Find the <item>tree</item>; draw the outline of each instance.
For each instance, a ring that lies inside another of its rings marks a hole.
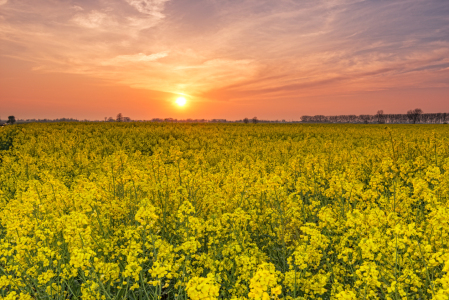
[[[8,121],[5,123],[10,124],[11,124],[11,125],[15,123],[16,122],[15,117],[16,116],[8,116]]]
[[[123,121],[123,117],[122,113],[119,113],[116,118],[117,123],[118,122],[122,122]]]
[[[247,124],[249,123],[249,119],[248,118],[244,118],[243,121],[246,125]]]
[[[258,123],[258,118],[257,117],[253,117],[252,120],[253,123],[256,124]]]
[[[380,111],[377,111],[376,117],[379,124],[383,124],[384,122],[384,114],[383,110],[378,110]]]
[[[357,120],[357,116],[355,115],[348,115],[348,117],[347,117],[350,123],[355,123]]]
[[[369,115],[360,115],[359,118],[361,121],[362,122],[365,124],[368,124],[371,116]]]
[[[413,110],[409,110],[407,113],[407,116],[409,120],[413,122],[413,124],[416,124],[417,120],[419,122],[420,119],[423,112],[420,108],[417,108]]]
[[[301,116],[301,121],[304,122],[310,122],[311,120],[311,116]]]

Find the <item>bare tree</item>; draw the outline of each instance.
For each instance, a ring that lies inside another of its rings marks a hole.
[[[371,116],[369,115],[361,115],[358,117],[362,123],[367,124],[368,124]]]
[[[416,124],[417,120],[418,121],[418,123],[421,118],[422,113],[423,115],[423,111],[419,108],[417,108],[413,110],[409,110],[407,113],[407,117],[408,115],[409,120],[413,122],[413,124]]]
[[[123,117],[122,113],[118,113],[120,114],[117,114],[116,121],[118,122],[122,122],[123,121]]]
[[[377,121],[379,124],[383,124],[385,121],[384,114],[383,110],[379,110],[376,115]]]
[[[355,115],[348,115],[348,117],[347,117],[350,123],[355,123],[357,120],[357,116]]]
[[[249,123],[249,119],[248,118],[244,118],[243,121],[246,125],[247,124]]]
[[[252,120],[252,121],[254,124],[258,123],[258,118],[257,117],[253,117]]]
[[[310,116],[301,116],[301,121],[304,122],[310,122],[311,118]]]
[[[320,123],[329,122],[328,118],[326,116],[322,115],[316,115],[312,117],[312,121],[318,123]]]

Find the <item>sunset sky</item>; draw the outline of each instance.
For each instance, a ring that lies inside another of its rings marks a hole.
[[[373,114],[381,108],[386,113],[401,113],[419,107],[425,112],[449,112],[449,0],[439,0],[230,0],[0,0],[0,119],[13,115],[20,119],[70,117],[84,119],[101,119],[121,113],[134,119],[171,118],[224,118],[232,120],[245,118],[300,120],[301,115]],[[175,101],[182,94],[188,101],[184,107],[176,106]]]

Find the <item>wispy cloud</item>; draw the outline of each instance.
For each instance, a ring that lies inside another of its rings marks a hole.
[[[126,0],[128,3],[140,12],[146,14],[152,15],[160,18],[164,17],[163,13],[162,12],[164,8],[164,4],[170,0]]]
[[[80,13],[76,14],[72,19],[75,23],[83,27],[92,28],[98,28],[102,26],[115,25],[113,21],[109,19],[107,14],[105,13],[99,12],[94,10],[86,14]]]
[[[117,66],[118,65],[127,64],[142,63],[155,61],[168,55],[165,51],[160,53],[156,53],[148,55],[143,54],[145,53],[140,53],[132,55],[120,55],[113,58],[102,63],[104,65],[113,65]]]

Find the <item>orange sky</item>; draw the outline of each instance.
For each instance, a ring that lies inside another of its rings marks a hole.
[[[215,118],[238,119],[256,116],[260,119],[276,119],[299,120],[300,115],[373,114],[381,108],[386,113],[403,113],[418,106],[427,112],[449,112],[449,0],[405,0],[401,1],[347,0],[270,0],[110,0],[0,0],[0,119],[14,114],[18,119],[71,117],[82,119],[101,119],[121,113],[134,119],[172,118]],[[173,104],[178,95],[184,95],[189,102],[181,109]]]

